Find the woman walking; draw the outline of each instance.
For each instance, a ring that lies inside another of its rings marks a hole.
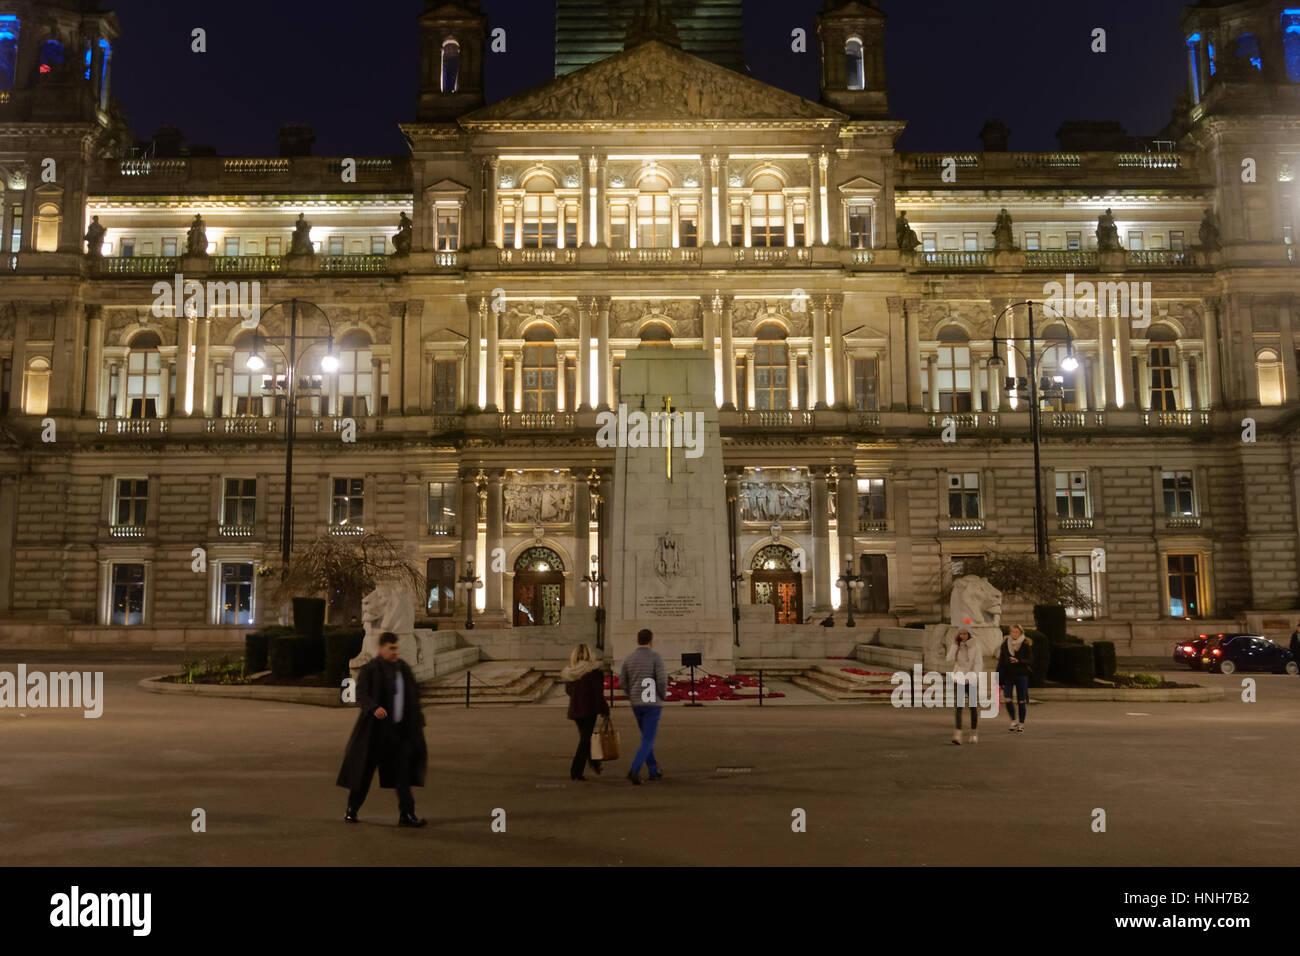
[[[1022,627],[1018,624],[1010,626],[1008,635],[1001,645],[997,670],[1000,677],[1002,694],[1011,723],[1009,732],[1023,732],[1027,707],[1029,679],[1032,667],[1033,653],[1032,640],[1027,637]],[[1014,689],[1018,699],[1018,720],[1011,696]]]
[[[955,726],[952,743],[959,746],[962,742],[962,688],[964,687],[965,702],[970,711],[970,731],[968,742],[974,744],[978,742],[977,730],[979,711],[978,675],[982,670],[982,655],[969,630],[960,628],[946,658],[953,663],[952,673],[956,695],[955,706]]]
[[[598,716],[608,715],[609,708],[604,696],[604,679],[600,661],[594,659],[590,647],[584,643],[577,645],[571,654],[569,665],[562,670],[561,677],[565,682],[565,689],[570,699],[567,716],[577,724],[579,736],[578,746],[571,765],[571,779],[575,781],[585,781],[584,768],[589,761],[597,774],[601,772],[601,761],[591,760],[591,739]]]

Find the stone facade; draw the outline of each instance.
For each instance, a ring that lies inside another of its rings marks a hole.
[[[938,618],[954,560],[996,549],[1033,550],[1034,483],[1026,393],[1006,391],[1005,376],[1024,377],[1032,299],[1040,372],[1055,390],[1042,415],[1042,483],[1051,548],[1102,601],[1096,622],[1071,625],[1084,633],[1174,635],[1238,618],[1290,628],[1300,599],[1294,214],[1300,88],[1287,73],[1280,5],[1262,1],[1186,11],[1191,93],[1158,143],[1067,143],[1059,153],[898,154],[884,86],[883,17],[871,2],[827,2],[822,14],[823,101],[814,103],[682,52],[665,33],[504,102],[482,103],[483,16],[476,2],[431,3],[419,22],[424,71],[409,157],[192,156],[170,132],[140,157],[107,90],[112,57],[99,52],[90,76],[20,70],[0,109],[0,173],[5,185],[0,273],[0,639],[232,643],[254,622],[271,618],[258,573],[278,562],[285,467],[285,357],[293,330],[299,401],[293,456],[295,540],[364,527],[394,538],[435,578],[428,614],[454,625],[466,612],[455,580],[473,560],[483,621],[499,630],[546,611],[540,572],[515,565],[545,547],[558,563],[566,619],[591,612],[593,557],[608,553],[613,450],[596,446],[596,411],[616,405],[622,360],[645,342],[706,354],[712,364],[741,603],[773,601],[786,623],[751,640],[797,651],[805,622],[844,604],[838,582],[847,558],[870,581],[858,612],[869,624]],[[36,62],[44,29],[99,51],[117,42],[115,18],[81,4],[14,2],[15,15],[41,27],[21,32],[19,67]],[[1259,37],[1260,63],[1212,73],[1201,66],[1211,36],[1225,52],[1242,30]],[[569,488],[526,507],[508,496],[516,482]],[[299,213],[310,223],[311,255],[289,255]],[[1045,311],[1053,286],[1074,291],[1064,321]],[[446,38],[462,40],[461,76],[447,77]],[[186,236],[199,214],[210,247],[187,255]],[[1098,249],[1098,226],[1114,220],[1121,249]],[[1112,297],[1098,310],[1084,284],[1105,284]],[[741,504],[758,484],[773,490],[760,506]],[[54,183],[40,177],[46,157],[61,170]],[[317,368],[327,352],[341,362],[337,373]]]

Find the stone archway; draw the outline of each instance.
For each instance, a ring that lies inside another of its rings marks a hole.
[[[756,604],[772,604],[776,623],[802,623],[802,575],[794,570],[794,553],[790,547],[774,544],[763,547],[755,554],[751,564],[751,603]]]
[[[560,555],[549,547],[533,546],[523,551],[515,561],[513,586],[512,619],[515,627],[559,624],[561,611],[564,603],[564,566]]]

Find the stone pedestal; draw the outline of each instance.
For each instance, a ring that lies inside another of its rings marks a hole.
[[[623,359],[620,382],[622,408],[597,422],[606,426],[602,440],[617,443],[609,520],[612,526],[612,545],[607,563],[609,630],[614,661],[619,663],[635,647],[637,630],[648,628],[655,633],[654,645],[670,673],[679,669],[682,652],[701,652],[705,669],[730,674],[735,658],[731,615],[725,486],[715,398],[713,366],[705,353],[642,347]],[[675,415],[669,436],[661,421],[646,421],[662,411],[667,400],[690,420]]]

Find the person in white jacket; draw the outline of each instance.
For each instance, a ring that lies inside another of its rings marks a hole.
[[[957,685],[964,685],[966,702],[970,712],[970,726],[969,743],[978,743],[977,729],[979,712],[978,685],[978,676],[982,669],[982,655],[977,643],[973,640],[969,630],[962,628],[958,632],[947,654],[947,660],[952,662],[953,683],[959,697],[955,702],[955,727],[952,744],[961,745],[962,721],[962,690]]]

